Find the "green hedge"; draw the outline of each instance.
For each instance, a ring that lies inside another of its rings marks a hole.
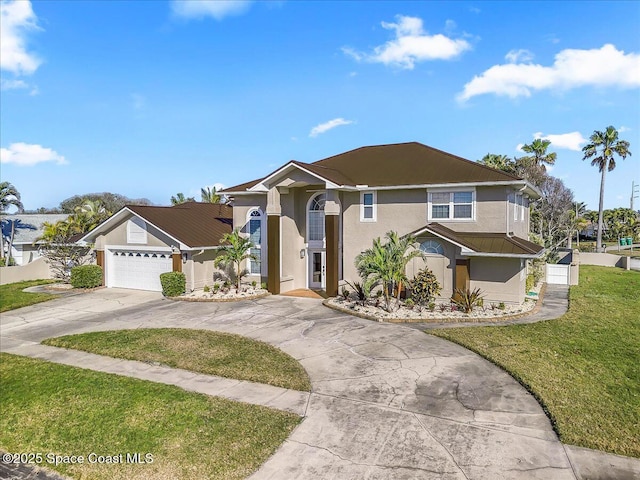
[[[180,272],[168,272],[160,274],[160,279],[162,287],[162,292],[164,296],[170,297],[177,296],[185,293],[186,289],[186,278],[184,273]]]
[[[101,267],[97,265],[82,265],[71,268],[70,284],[75,288],[94,288],[103,285],[103,271]]]

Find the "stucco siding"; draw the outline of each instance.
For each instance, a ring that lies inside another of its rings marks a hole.
[[[133,249],[137,246],[168,247],[172,245],[178,246],[176,240],[172,239],[151,225],[146,222],[147,228],[147,239],[146,243],[127,243],[127,223],[133,215],[129,215],[128,217],[103,234],[97,236],[95,242],[95,248],[100,250],[105,248],[105,246],[113,246],[118,245],[122,246],[127,245]]]
[[[470,263],[470,286],[471,290],[477,288],[481,289],[485,297],[485,305],[495,302],[522,303],[524,300],[526,275],[521,275],[521,263],[520,259],[506,258],[472,257]]]
[[[206,285],[210,286],[224,274],[222,271],[214,266],[214,260],[218,254],[218,250],[205,250],[203,253],[195,252],[189,255],[186,263],[183,267],[186,279],[187,290],[200,289]]]

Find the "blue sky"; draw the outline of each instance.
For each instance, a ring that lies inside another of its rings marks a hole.
[[[580,149],[593,131],[615,125],[634,153],[607,176],[605,208],[628,207],[632,180],[640,180],[640,2],[300,2],[183,2],[158,0],[137,2],[73,1],[2,2],[0,141],[2,152],[1,179],[17,186],[26,208],[52,207],[73,194],[108,191],[164,204],[178,191],[199,197],[200,187],[218,184],[229,186],[261,177],[291,159],[310,162],[365,145],[417,141],[475,161],[488,152],[519,156],[517,147],[539,136],[550,139],[559,159],[551,173],[563,179],[578,199],[597,209],[599,172],[582,158]]]

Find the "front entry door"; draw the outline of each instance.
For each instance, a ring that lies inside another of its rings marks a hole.
[[[325,272],[326,268],[325,251],[309,251],[309,288],[314,289],[325,289]]]

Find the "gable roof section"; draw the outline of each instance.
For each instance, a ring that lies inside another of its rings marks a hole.
[[[373,188],[412,185],[439,185],[475,183],[511,183],[524,182],[521,178],[442,151],[416,142],[363,147],[317,161],[309,164],[296,161],[289,162],[301,167],[337,185],[352,187],[363,185]],[[222,192],[242,192],[257,185],[274,174],[226,189]]]
[[[226,205],[194,202],[189,202],[169,207],[130,205],[125,207],[109,219],[84,236],[81,240],[86,241],[107,230],[111,226],[117,224],[118,219],[130,212],[146,221],[187,248],[202,248],[218,246],[220,240],[223,235],[232,231],[232,207]]]
[[[424,227],[411,233],[411,235],[418,235],[425,232],[431,233],[463,248],[463,255],[476,256],[512,257],[525,258],[535,258],[541,256],[544,252],[544,247],[524,239],[514,236],[509,236],[503,233],[469,232],[456,232],[438,223],[430,223]]]

